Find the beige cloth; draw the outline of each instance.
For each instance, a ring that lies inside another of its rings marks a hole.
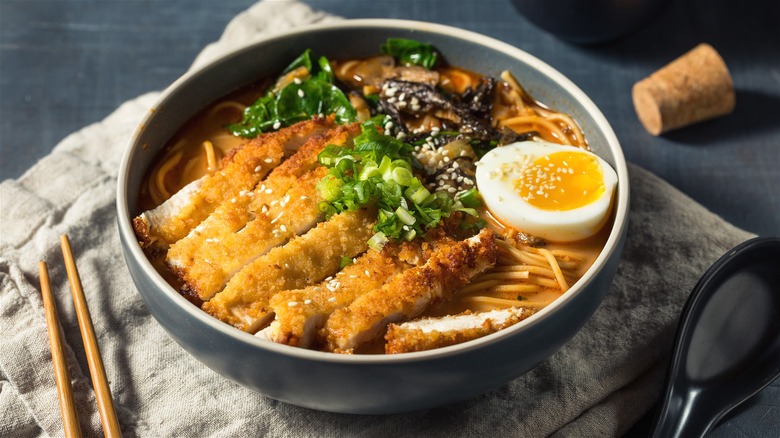
[[[48,260],[84,436],[102,436],[101,428],[57,240],[62,232],[70,235],[125,437],[263,436],[543,436],[556,433],[562,436],[608,436],[622,433],[650,408],[658,393],[665,367],[662,361],[669,350],[681,306],[700,275],[720,254],[751,235],[731,226],[647,171],[633,165],[629,167],[632,188],[629,236],[618,274],[603,304],[581,332],[561,350],[531,372],[494,391],[467,402],[409,414],[382,416],[354,416],[312,411],[267,399],[224,379],[188,355],[153,320],[132,283],[122,257],[115,222],[115,187],[119,158],[135,126],[152,105],[159,93],[150,93],[124,104],[103,121],[72,134],[18,180],[6,180],[0,186],[0,436],[61,436],[62,428],[37,274],[37,261]],[[230,22],[220,41],[207,47],[197,59],[195,65],[242,44],[300,24],[336,19],[294,2],[278,1],[257,4]]]

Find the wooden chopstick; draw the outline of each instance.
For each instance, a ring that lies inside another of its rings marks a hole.
[[[67,235],[63,234],[60,239],[63,256],[74,302],[76,313],[94,389],[100,417],[106,437],[120,437],[121,434],[99,348],[95,335],[88,306],[86,301]]]
[[[57,312],[51,289],[47,266],[44,261],[39,261],[39,271],[41,290],[45,313],[55,375],[56,384],[58,392],[64,431],[66,437],[81,437],[81,431],[73,397],[69,373],[62,348]]]

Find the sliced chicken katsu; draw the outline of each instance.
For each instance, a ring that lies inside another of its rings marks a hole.
[[[273,296],[270,301],[270,307],[276,316],[269,327],[263,330],[263,336],[275,342],[307,348],[313,347],[315,343],[315,336],[329,315],[337,309],[348,305],[363,293],[380,287],[394,276],[416,265],[422,258],[422,250],[419,243],[389,243],[380,251],[370,250],[357,258],[334,276],[326,278],[324,282],[300,289],[282,291]]]
[[[352,353],[354,349],[374,340],[383,334],[388,323],[408,320],[417,316],[426,309],[450,298],[453,292],[467,283],[477,275],[494,265],[498,257],[498,251],[493,232],[486,229],[474,237],[448,245],[441,245],[422,266],[410,269],[399,275],[383,286],[360,296],[348,306],[338,309],[329,317],[323,329],[328,350],[341,353]]]
[[[280,200],[271,201],[270,208],[266,205],[258,212],[248,212],[253,217],[247,222],[239,219],[248,213],[236,212],[228,206],[219,209],[202,223],[194,232],[171,246],[166,258],[166,263],[171,271],[182,281],[182,291],[206,301],[224,288],[229,279],[245,266],[274,248],[285,243],[294,236],[304,234],[324,218],[317,205],[321,200],[316,185],[327,173],[327,168],[321,167],[302,176],[297,184],[288,190]]]
[[[172,245],[166,256],[166,263],[184,284],[182,291],[206,301],[224,287],[226,283],[238,270],[275,247],[284,243],[292,237],[306,232],[323,218],[317,206],[321,200],[316,185],[327,173],[327,169],[318,165],[317,156],[326,145],[348,146],[359,131],[359,126],[355,124],[348,126],[340,126],[329,131],[311,136],[297,152],[272,171],[270,175],[252,191],[243,191],[237,196],[219,206],[216,211],[184,238]]]
[[[243,192],[252,190],[282,159],[286,150],[298,147],[310,136],[327,131],[334,126],[333,117],[328,118],[317,118],[299,123],[276,132],[264,134],[247,142],[235,149],[223,159],[221,170],[207,175],[187,185],[161,205],[134,218],[133,223],[138,238],[143,248],[148,250],[163,249],[184,237],[212,213],[219,205]]]
[[[513,307],[509,308],[476,313],[466,312],[458,315],[433,318],[425,318],[398,324],[389,324],[385,339],[385,352],[389,354],[428,350],[457,344],[482,337],[491,334],[515,324],[534,314],[536,310],[529,308],[520,308]]]
[[[343,257],[351,258],[366,251],[368,247],[367,241],[374,233],[373,228],[376,217],[376,210],[366,209],[340,213],[321,223],[305,234],[294,238],[284,245],[273,249],[246,266],[230,279],[224,290],[202,305],[204,310],[221,320],[245,331],[254,332],[268,324],[273,314],[269,306],[269,299],[279,291],[291,289],[299,289],[320,281],[338,271]]]

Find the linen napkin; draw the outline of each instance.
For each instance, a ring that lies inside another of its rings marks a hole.
[[[37,273],[37,261],[48,261],[84,436],[98,436],[102,433],[58,243],[60,233],[69,234],[96,330],[123,434],[130,437],[233,436],[547,436],[605,436],[622,434],[653,405],[659,393],[680,310],[691,288],[707,267],[731,247],[752,236],[728,224],[651,173],[630,164],[631,208],[627,245],[617,275],[602,305],[581,331],[557,353],[530,372],[496,390],[469,401],[420,412],[382,416],[355,416],[314,411],[267,399],[217,375],[182,350],[151,317],[131,281],[122,256],[115,223],[115,186],[119,158],[132,132],[159,95],[155,91],[125,103],[104,120],[70,135],[18,180],[5,180],[0,186],[0,437],[62,436],[62,427]],[[297,25],[338,19],[293,1],[262,1],[233,19],[219,41],[205,48],[195,61],[194,67],[228,50]]]

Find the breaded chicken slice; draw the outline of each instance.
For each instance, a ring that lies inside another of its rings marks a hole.
[[[359,133],[359,124],[337,127],[329,131],[311,136],[297,152],[272,171],[269,176],[252,191],[245,191],[223,204],[189,235],[172,245],[166,256],[166,264],[181,280],[184,285],[183,292],[207,300],[223,288],[228,280],[245,265],[296,235],[303,234],[323,218],[318,208],[320,198],[316,185],[327,174],[327,170],[318,164],[317,155],[328,145],[351,146],[353,138]]]
[[[219,209],[208,218],[192,233],[170,247],[166,257],[166,265],[182,282],[182,292],[206,301],[223,289],[232,276],[256,259],[276,247],[283,244],[295,236],[304,234],[322,220],[323,215],[317,206],[321,199],[316,186],[327,173],[327,168],[320,167],[303,176],[279,201],[274,200],[257,213],[250,213],[254,217],[248,222],[234,220],[241,214],[228,207]]]
[[[372,209],[366,209],[340,213],[321,223],[302,236],[295,237],[283,246],[275,248],[243,268],[228,282],[224,290],[216,295],[201,308],[221,320],[247,332],[255,332],[269,323],[273,315],[268,303],[273,295],[282,290],[303,288],[338,272],[343,257],[353,258],[369,249],[367,242],[374,233],[373,228],[376,218],[376,211]]]
[[[428,350],[457,344],[485,336],[511,326],[527,318],[535,313],[535,309],[512,307],[508,308],[476,313],[467,312],[458,315],[432,318],[425,318],[398,324],[389,324],[385,339],[385,352],[390,354]]]
[[[323,329],[323,335],[326,340],[328,350],[343,353],[351,353],[355,349],[380,337],[385,331],[387,324],[412,319],[427,309],[449,299],[454,291],[466,284],[476,276],[494,265],[498,257],[498,251],[493,232],[486,229],[474,237],[448,245],[441,245],[422,266],[410,269],[399,275],[383,286],[360,296],[349,306],[336,310],[328,319]]]
[[[183,238],[224,202],[239,195],[243,191],[250,191],[283,159],[286,150],[299,146],[308,137],[326,131],[334,126],[333,117],[317,118],[299,123],[276,132],[264,134],[243,144],[223,158],[221,169],[187,185],[161,205],[134,218],[133,223],[136,234],[143,248],[149,250],[165,250],[171,244]]]
[[[421,259],[422,251],[419,244],[405,242],[400,244],[389,243],[380,251],[370,250],[358,257],[334,276],[326,278],[323,282],[300,289],[282,291],[273,296],[270,301],[270,306],[275,315],[274,321],[263,332],[264,337],[278,343],[307,348],[311,348],[316,344],[315,337],[329,315],[337,309],[348,305],[364,293],[380,287],[394,276],[414,266]]]

